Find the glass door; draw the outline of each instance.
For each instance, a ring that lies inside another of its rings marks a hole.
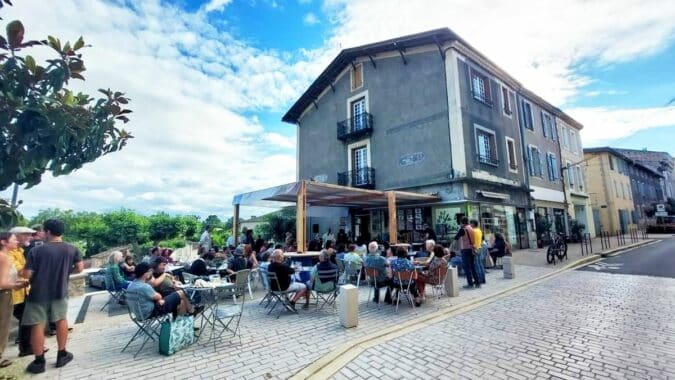
[[[367,167],[368,163],[368,155],[367,146],[361,146],[363,147],[354,148],[352,151],[352,169],[353,173],[352,178],[353,185],[359,186],[360,185],[367,185],[368,183]]]
[[[362,98],[353,102],[352,103],[351,108],[352,116],[352,127],[353,131],[357,131],[365,128],[365,98]]]

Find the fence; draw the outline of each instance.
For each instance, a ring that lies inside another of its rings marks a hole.
[[[582,239],[580,243],[581,251],[581,255],[583,256],[585,255],[589,255],[593,253],[593,244],[590,233],[585,233],[582,235]]]
[[[615,241],[617,248],[627,244],[626,240],[627,236],[631,244],[639,242],[639,241],[648,239],[648,233],[646,227],[630,227],[626,234],[623,230],[618,230],[611,233],[608,231],[601,231],[599,235],[601,244],[601,250],[611,249],[613,240]],[[584,251],[584,242],[582,242],[582,256]],[[589,251],[592,253],[592,243]],[[585,251],[588,255],[588,250]]]

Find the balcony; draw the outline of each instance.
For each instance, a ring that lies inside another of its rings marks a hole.
[[[477,158],[480,163],[489,165],[494,166],[499,166],[499,160],[496,158],[490,155],[483,155],[479,154],[478,153]]]
[[[375,189],[375,169],[369,167],[365,167],[360,169],[344,172],[338,173],[338,185],[342,186],[357,187],[355,188]]]
[[[341,121],[337,123],[337,138],[342,141],[350,141],[371,135],[373,130],[373,118],[371,114],[365,112],[354,116],[346,120]]]

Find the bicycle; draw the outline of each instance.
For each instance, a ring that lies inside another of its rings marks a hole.
[[[546,256],[548,264],[555,264],[556,256],[560,262],[564,259],[567,260],[567,245],[565,241],[564,237],[562,233],[557,233],[554,238],[552,244],[548,247]]]

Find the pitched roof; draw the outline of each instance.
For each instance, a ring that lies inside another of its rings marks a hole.
[[[610,153],[623,159],[627,161],[632,165],[636,166],[646,171],[655,176],[663,178],[663,176],[659,171],[639,161],[629,157],[623,154],[620,149],[606,146],[606,147],[583,148],[584,153]]]
[[[584,126],[558,108],[547,102],[542,98],[525,88],[515,79],[463,39],[449,28],[441,28],[355,47],[342,50],[314,81],[291,107],[282,118],[282,122],[297,123],[305,109],[315,102],[323,91],[332,85],[341,72],[357,58],[365,56],[371,57],[379,53],[398,50],[404,52],[406,49],[426,45],[437,45],[440,53],[444,43],[455,42],[462,47],[462,53],[471,55],[471,57],[490,67],[492,74],[498,77],[503,81],[514,87],[523,94],[566,122],[577,129],[582,129]]]

